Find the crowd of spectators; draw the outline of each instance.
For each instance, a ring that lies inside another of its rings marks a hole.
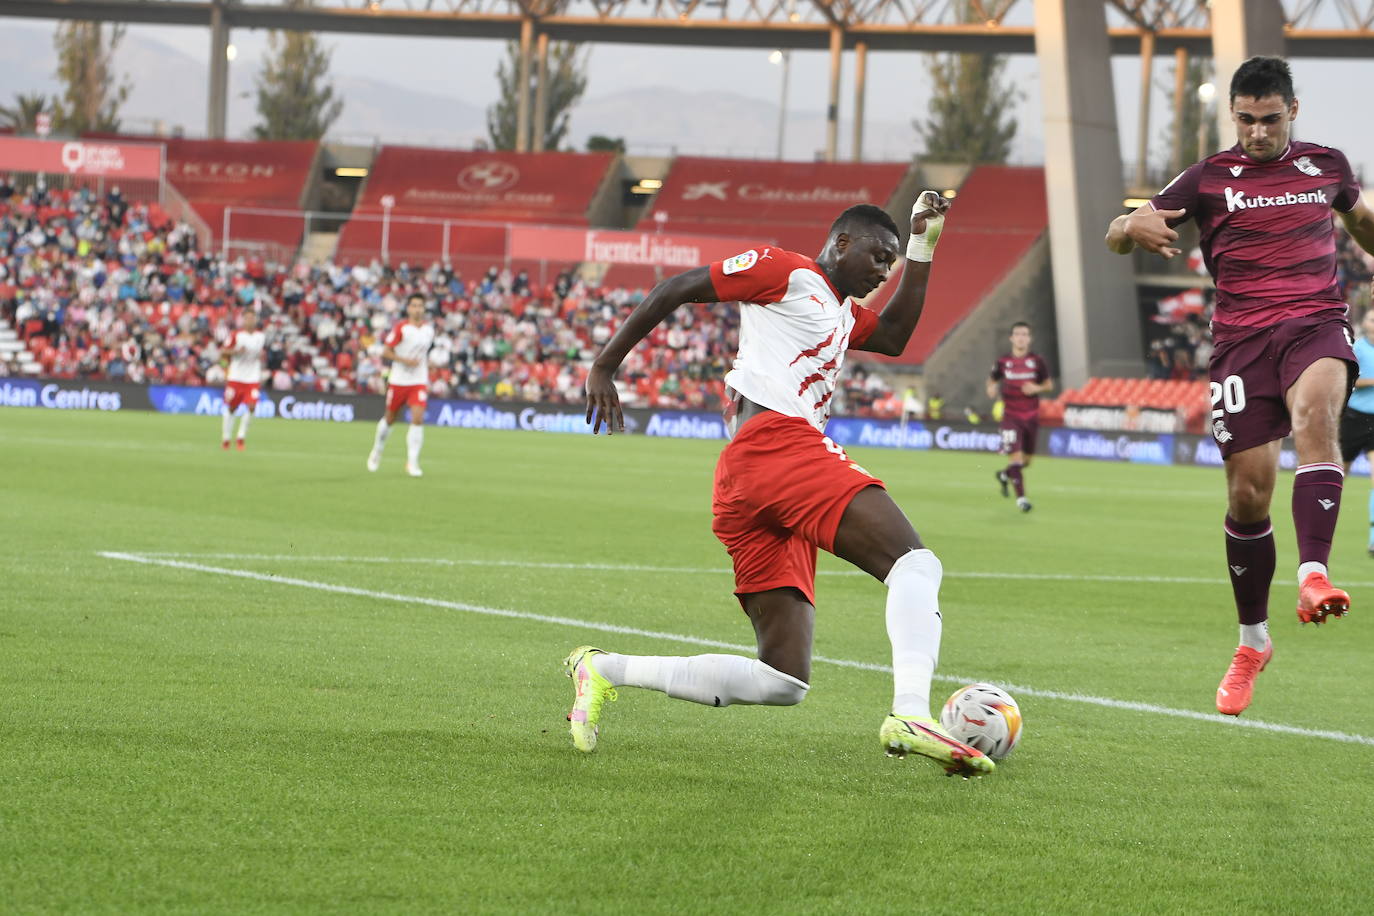
[[[157,205],[126,201],[117,188],[102,196],[89,189],[18,191],[0,179],[0,316],[17,329],[47,376],[215,386],[224,383],[222,351],[243,308],[256,308],[268,335],[264,382],[273,389],[381,393],[386,389],[382,339],[403,316],[405,296],[418,290],[433,302],[436,337],[430,356],[431,394],[440,397],[579,403],[590,359],[644,294],[642,290],[591,287],[565,272],[547,287],[536,287],[525,272],[492,267],[479,277],[467,279],[447,265],[275,265],[252,257],[227,260],[197,249],[192,230],[169,220]],[[738,309],[733,304],[704,304],[678,310],[629,355],[618,378],[627,405],[715,410],[723,399],[722,379],[739,341]],[[859,414],[888,413],[897,403],[880,375],[861,370],[849,374],[836,409]],[[16,365],[0,358],[0,375],[16,372]]]

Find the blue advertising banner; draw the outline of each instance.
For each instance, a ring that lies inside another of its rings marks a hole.
[[[903,423],[893,420],[838,417],[832,418],[826,430],[827,436],[843,447],[875,447],[920,450],[944,450],[994,452],[1000,450],[1001,438],[997,429],[947,425],[930,425],[920,422]]]
[[[335,422],[351,422],[357,419],[370,419],[358,416],[359,399],[353,397],[263,390],[254,413],[255,418],[278,418],[290,420],[315,420]],[[222,389],[179,386],[152,385],[147,388],[147,396],[153,410],[166,413],[220,416],[224,405]],[[379,409],[371,419],[377,419],[382,415]]]
[[[85,384],[81,382],[48,382],[26,379],[0,379],[0,406],[57,409],[90,409],[106,411],[117,411],[125,407],[123,394],[117,385],[97,383]]]
[[[220,388],[21,378],[0,378],[0,406],[69,410],[154,410],[162,413],[219,416],[223,408],[223,392]],[[1220,467],[1224,463],[1213,438],[1188,434],[1097,431],[1056,427],[1040,429],[1039,453],[1047,456],[1145,464]],[[839,446],[996,453],[1002,440],[996,427],[842,417],[834,417],[825,432]],[[437,399],[428,402],[425,420],[429,425],[467,429],[516,430],[589,435],[583,406]],[[263,389],[254,417],[333,422],[374,421],[384,416],[384,402],[381,396],[270,391]],[[725,440],[725,423],[716,412],[625,408],[625,432],[665,438]],[[1292,471],[1298,462],[1290,441],[1285,440],[1280,451],[1279,468]],[[1370,466],[1364,454],[1353,462],[1350,476],[1369,476]]]
[[[1174,464],[1174,434],[1150,435],[1113,434],[1066,428],[1056,428],[1048,431],[1045,453],[1052,456],[1163,465]]]

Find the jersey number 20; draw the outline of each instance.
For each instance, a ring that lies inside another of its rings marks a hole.
[[[1238,375],[1230,375],[1221,382],[1211,381],[1210,386],[1210,398],[1213,409],[1211,415],[1213,419],[1219,419],[1225,414],[1235,414],[1244,410],[1246,403],[1243,381]]]

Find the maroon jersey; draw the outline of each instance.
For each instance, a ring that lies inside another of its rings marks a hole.
[[[1154,209],[1187,209],[1184,220],[1170,220],[1170,226],[1196,218],[1204,261],[1217,287],[1216,323],[1253,328],[1344,306],[1336,280],[1336,248],[1331,210],[1350,211],[1359,199],[1360,189],[1344,154],[1334,148],[1294,140],[1281,155],[1265,163],[1249,158],[1239,145],[1208,157],[1185,170],[1149,202]]]
[[[1021,389],[1023,384],[1029,381],[1041,383],[1049,378],[1048,366],[1043,358],[1033,353],[1018,357],[1008,353],[998,358],[991,373],[991,379],[1000,383],[1000,392],[1004,405],[1004,417],[1015,418],[1030,418],[1039,416],[1039,396],[1024,394]]]

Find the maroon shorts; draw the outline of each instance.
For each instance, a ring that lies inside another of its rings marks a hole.
[[[1291,421],[1284,397],[1305,369],[1322,358],[1333,357],[1347,362],[1349,386],[1359,374],[1349,325],[1342,311],[1332,310],[1306,317],[1287,319],[1268,327],[1250,328],[1214,325],[1215,348],[1210,363],[1211,431],[1223,457],[1285,437],[1291,432]]]
[[[856,493],[869,486],[882,486],[882,482],[850,460],[843,450],[804,419],[768,412],[750,418],[721,453],[716,469],[713,498],[713,531],[733,559],[737,596],[786,587],[798,588],[814,606],[814,583],[817,547],[833,551],[834,538],[844,512]]]
[[[1039,423],[1038,415],[1029,417],[1018,417],[1005,414],[1000,424],[1001,444],[1001,453],[1009,455],[1018,452],[1028,456],[1035,454]]]

